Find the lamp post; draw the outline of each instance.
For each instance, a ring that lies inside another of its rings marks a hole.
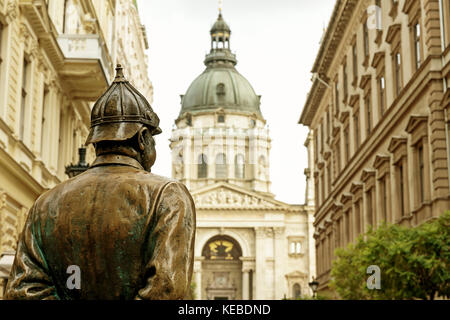
[[[82,173],[88,169],[89,165],[86,161],[86,148],[82,147],[78,149],[79,157],[79,163],[75,165],[71,164],[65,167],[66,168],[65,172],[69,177],[70,178],[74,177],[81,173]]]
[[[313,277],[311,282],[308,283],[313,292],[313,298],[317,297],[316,296],[316,292],[319,284],[320,283],[313,278],[315,277]]]

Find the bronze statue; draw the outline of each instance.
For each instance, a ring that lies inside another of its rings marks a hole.
[[[85,144],[94,143],[97,159],[87,171],[62,183],[40,196],[31,208],[18,245],[6,292],[6,299],[182,299],[188,296],[193,267],[194,243],[196,224],[194,203],[186,187],[182,183],[149,173],[156,157],[155,142],[152,136],[160,133],[159,120],[146,99],[124,78],[122,68],[118,65],[115,79],[109,88],[96,102],[91,113],[91,130]]]

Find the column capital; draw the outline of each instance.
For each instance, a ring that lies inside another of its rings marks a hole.
[[[193,265],[194,272],[201,272],[202,268],[202,263],[205,259],[205,257],[201,256],[199,257],[195,257],[194,260],[194,267]]]
[[[241,257],[239,258],[242,262],[242,272],[246,272],[255,271],[255,258],[253,257]]]
[[[284,235],[285,229],[284,225],[283,227],[274,227],[273,230],[275,237],[276,238],[280,238]]]
[[[256,227],[255,229],[255,233],[257,238],[264,238],[265,236],[265,227]]]

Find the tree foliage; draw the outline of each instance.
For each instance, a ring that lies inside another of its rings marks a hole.
[[[413,228],[408,228],[395,225],[381,225],[375,230],[371,229],[365,235],[361,235],[354,244],[349,244],[348,248],[340,248],[335,250],[336,258],[331,269],[331,285],[343,299],[433,299],[437,296],[450,298],[450,210],[439,217]],[[370,265],[377,265],[381,271],[381,289],[368,289],[366,280],[371,276],[365,272]]]

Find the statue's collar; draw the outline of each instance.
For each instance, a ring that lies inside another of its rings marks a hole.
[[[137,169],[144,170],[144,169],[140,163],[135,159],[125,155],[115,154],[105,154],[97,157],[93,164],[92,163],[91,167],[113,165],[122,165],[129,166],[133,167]]]

